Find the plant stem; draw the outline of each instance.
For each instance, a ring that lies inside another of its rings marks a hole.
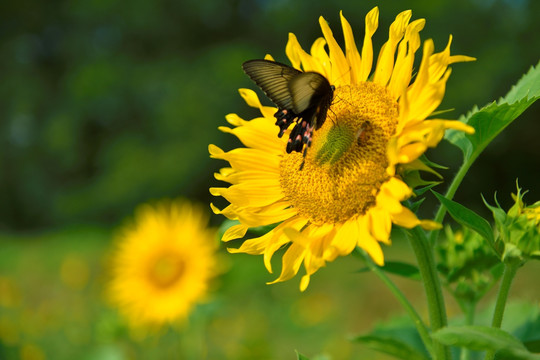
[[[516,262],[510,263],[505,263],[505,267],[498,294],[495,308],[492,321],[492,327],[496,328],[500,328],[502,323],[506,303],[511,285],[518,268],[519,268],[520,264]],[[486,354],[485,360],[493,360],[495,353],[491,351]]]
[[[476,305],[476,301],[470,301],[467,300],[463,301],[458,301],[459,304],[465,315],[465,325],[473,325],[474,321]],[[461,348],[460,360],[470,360],[470,350],[466,347]]]
[[[492,323],[492,327],[499,328],[501,327],[503,317],[507,299],[512,282],[519,266],[519,264],[513,263],[505,263],[505,266],[503,276],[498,294],[497,299],[495,310],[493,316]]]
[[[428,329],[416,311],[404,295],[399,289],[378,266],[374,264],[370,257],[363,251],[357,247],[356,251],[363,256],[369,269],[377,275],[390,290],[396,298],[399,301],[413,321],[418,332],[427,350],[432,357],[434,356],[431,337],[430,337]]]
[[[409,240],[415,253],[418,265],[422,278],[427,300],[431,330],[434,332],[447,325],[447,319],[441,285],[436,271],[433,252],[426,235],[421,228],[416,227],[412,229],[412,236],[409,236]],[[450,359],[450,354],[449,349],[434,340],[433,345],[436,360]]]

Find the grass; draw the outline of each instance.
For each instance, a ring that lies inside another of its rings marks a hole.
[[[298,292],[299,277],[287,282],[269,286],[264,284],[274,279],[277,274],[267,274],[260,257],[240,254],[230,255],[224,249],[220,252],[224,272],[212,285],[212,292],[207,302],[198,306],[187,324],[171,326],[146,334],[130,330],[114,308],[108,305],[104,288],[108,280],[107,258],[112,242],[112,231],[98,227],[73,227],[57,231],[25,234],[0,234],[0,359],[40,360],[45,359],[139,359],[158,358],[191,359],[296,359],[294,349],[311,358],[326,354],[328,359],[386,359],[348,340],[353,336],[368,331],[378,322],[403,313],[398,303],[372,274],[357,271],[364,265],[354,256],[338,259],[316,274],[306,292]],[[527,276],[538,271],[539,266],[532,266],[518,275],[511,297],[538,299],[540,289],[531,288]],[[426,316],[421,285],[411,280],[394,278],[402,290],[410,297],[422,316]],[[392,247],[385,249],[388,259],[410,259],[411,253],[406,244],[398,239]],[[279,269],[279,257],[275,256],[275,268]],[[451,313],[458,309],[451,304]]]

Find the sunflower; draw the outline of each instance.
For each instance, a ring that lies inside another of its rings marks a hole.
[[[174,202],[164,201],[153,206],[144,204],[137,210],[135,221],[123,229],[117,237],[117,246],[112,258],[112,266],[113,274],[109,289],[111,300],[127,318],[131,324],[137,326],[146,325],[155,326],[186,318],[196,303],[202,301],[208,290],[209,282],[216,272],[215,245],[215,232],[207,227],[208,217],[201,209],[186,201],[179,200]]]
[[[213,144],[209,146],[210,157],[227,161],[231,164],[215,175],[218,180],[228,182],[232,186],[209,189],[213,195],[225,198],[230,204],[223,211],[212,205],[213,211],[240,222],[226,231],[221,240],[226,241],[244,237],[250,227],[278,224],[262,237],[246,240],[240,248],[228,251],[264,255],[265,268],[272,273],[271,258],[278,249],[289,245],[283,256],[281,274],[273,283],[288,280],[297,274],[303,262],[306,273],[299,284],[302,291],[307,288],[311,275],[327,262],[348,254],[357,246],[365,250],[377,264],[384,265],[384,258],[380,243],[389,244],[392,224],[408,228],[419,226],[429,230],[440,225],[427,220],[419,220],[414,213],[401,203],[412,196],[412,189],[403,179],[403,171],[428,169],[419,158],[430,147],[435,147],[449,128],[470,132],[474,130],[458,121],[428,118],[442,101],[450,71],[448,67],[452,63],[475,60],[468,56],[450,56],[451,37],[444,51],[435,54],[433,40],[424,41],[420,66],[413,76],[414,57],[421,44],[419,33],[424,28],[424,18],[410,22],[411,10],[400,13],[390,27],[388,40],[381,48],[376,65],[372,72],[373,55],[372,37],[378,26],[378,8],[374,7],[366,16],[365,33],[362,50],[358,51],[349,22],[340,13],[345,43],[345,52],[337,43],[326,21],[320,16],[319,21],[324,36],[314,42],[309,53],[303,50],[294,34],[289,34],[286,53],[293,67],[299,70],[319,72],[335,87],[334,97],[325,122],[313,135],[312,143],[305,158],[299,153],[286,154],[286,136],[278,139],[274,116],[277,108],[262,106],[255,92],[240,88],[240,93],[248,105],[259,109],[263,116],[247,121],[234,114],[227,115],[226,119],[234,128],[220,127],[221,131],[236,135],[246,147],[225,152]]]

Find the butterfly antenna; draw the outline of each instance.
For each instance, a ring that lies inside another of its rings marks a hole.
[[[334,126],[337,125],[337,124],[335,120],[337,117],[336,113],[333,111],[331,107],[327,110],[333,114],[333,118],[331,118],[329,117],[332,122]]]

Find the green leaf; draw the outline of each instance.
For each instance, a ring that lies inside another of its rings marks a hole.
[[[540,360],[540,355],[536,354],[534,354],[526,350],[516,349],[510,349],[506,350],[502,350],[500,351],[496,354],[496,359],[515,360]]]
[[[474,273],[480,269],[490,269],[503,263],[501,263],[498,257],[492,254],[479,254],[471,259],[467,261],[459,268],[449,273],[447,281],[450,283],[457,281],[463,278],[470,278],[475,276]],[[494,281],[496,281],[499,277],[494,276]],[[486,281],[483,278],[482,281]]]
[[[518,321],[519,326],[516,326],[516,328],[513,332],[516,336],[523,341],[526,348],[532,352],[540,352],[540,309],[536,306],[533,305],[530,310],[523,306],[519,308],[520,313],[516,314],[510,313],[511,319],[508,315],[504,318],[509,319],[514,321]]]
[[[464,163],[473,162],[494,138],[540,97],[540,62],[534,67],[532,67],[527,74],[523,76],[504,98],[485,106],[481,109],[475,108],[464,117],[459,120],[475,128],[475,133],[471,135],[455,130],[450,130],[446,132],[445,137],[448,141],[461,149],[464,155]]]
[[[427,360],[428,358],[405,342],[387,336],[369,335],[356,337],[354,341],[360,342],[369,348],[395,357],[400,359],[409,360]]]
[[[505,330],[509,332],[519,339],[530,352],[536,353],[540,352],[540,309],[537,304],[525,301],[513,301],[508,303],[505,310],[504,321],[503,325]],[[491,324],[493,313],[493,305],[477,313],[475,317],[476,322],[480,324]],[[504,357],[500,357],[497,359],[504,359]]]
[[[416,213],[418,212],[418,210],[422,204],[425,200],[425,198],[422,198],[417,201],[410,201],[408,206],[410,210]]]
[[[374,330],[367,334],[356,337],[352,340],[360,342],[371,349],[385,353],[403,359],[428,359],[429,355],[414,324],[410,318],[406,316],[394,317],[383,323],[377,324]]]
[[[506,331],[496,328],[486,326],[470,325],[465,326],[452,326],[443,328],[432,334],[432,338],[440,342],[445,345],[469,348],[470,350],[502,352],[506,354],[512,354],[512,356],[520,356],[512,358],[526,359],[533,358],[528,356],[531,355],[521,341]]]
[[[505,211],[501,208],[495,196],[495,201],[498,207],[490,205],[486,200],[483,195],[481,195],[484,203],[487,208],[492,212],[493,216],[494,219],[496,223],[502,226],[506,221],[507,215]]]
[[[533,340],[525,341],[524,344],[525,346],[529,351],[537,353],[540,352],[540,339],[535,339],[537,340]]]
[[[539,69],[540,61],[536,66],[536,68],[532,66],[527,74],[523,76],[517,84],[511,88],[509,92],[503,100],[505,102],[511,104],[522,99],[526,98],[530,99],[536,97],[536,98],[540,97],[540,74]]]
[[[455,220],[462,225],[467,227],[474,231],[487,240],[494,248],[494,237],[492,229],[488,221],[483,218],[471,210],[458,203],[448,199],[434,191],[432,192]]]
[[[438,185],[442,183],[443,182],[431,182],[431,183],[423,187],[414,189],[415,196],[416,195],[418,196],[422,195],[429,190]],[[424,198],[420,199],[423,201]]]
[[[296,350],[295,351],[297,356],[297,360],[309,360],[309,358],[303,355]]]
[[[415,280],[420,280],[421,278],[419,270],[417,267],[411,264],[400,262],[386,261],[384,266],[379,268],[383,271]]]

